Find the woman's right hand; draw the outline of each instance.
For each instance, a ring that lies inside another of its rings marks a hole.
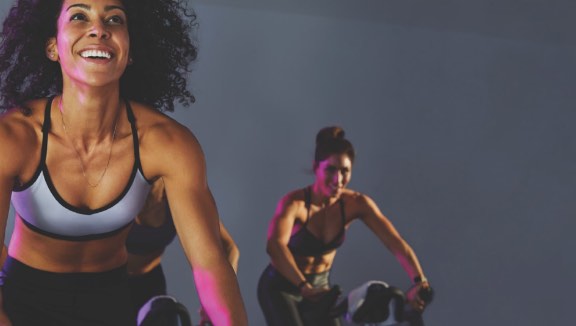
[[[307,284],[300,289],[300,293],[302,297],[308,300],[314,301],[317,300],[325,294],[331,289],[327,288],[315,288],[310,285],[311,284]]]

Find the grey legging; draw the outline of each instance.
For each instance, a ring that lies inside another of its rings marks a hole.
[[[268,266],[261,275],[258,286],[258,299],[266,320],[268,326],[341,326],[340,318],[329,318],[328,316],[322,320],[315,320],[313,323],[304,321],[298,307],[298,305],[303,299],[299,292],[298,288],[291,283],[276,270],[272,265]],[[306,279],[315,287],[322,287],[329,286],[329,271],[317,274],[309,274],[305,275]]]

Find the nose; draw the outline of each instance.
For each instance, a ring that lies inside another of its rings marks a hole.
[[[334,179],[338,186],[341,186],[343,183],[344,177],[343,173],[339,171],[339,172],[335,174]]]
[[[110,33],[107,28],[107,27],[103,22],[99,21],[98,21],[93,24],[89,34],[90,37],[93,37],[101,39],[107,39],[110,37]]]

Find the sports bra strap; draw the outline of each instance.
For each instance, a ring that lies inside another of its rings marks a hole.
[[[46,103],[44,115],[44,121],[42,127],[42,142],[40,162],[40,166],[45,166],[45,160],[47,155],[48,135],[51,129],[51,108],[53,100],[56,96],[51,96]]]
[[[134,115],[129,101],[127,100],[123,100],[125,101],[127,117],[131,127],[133,139],[134,153],[136,163],[140,171],[142,172],[142,168],[140,159],[139,146],[139,142],[136,124],[136,119]],[[142,175],[144,175],[143,172]]]
[[[307,210],[307,217],[305,222],[304,225],[307,225],[310,218],[311,199],[311,189],[310,187],[306,187],[304,190],[305,196],[305,206]]]
[[[311,188],[307,186],[304,190],[305,194],[305,206],[307,210],[307,217],[305,222],[304,225],[307,225],[309,221],[310,217],[311,199]],[[344,229],[346,224],[345,209],[345,207],[344,202],[342,198],[339,198],[338,200],[340,208],[342,222],[343,228]]]

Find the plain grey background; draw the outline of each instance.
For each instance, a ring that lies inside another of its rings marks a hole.
[[[242,250],[238,276],[251,325],[265,325],[255,294],[259,275],[269,261],[265,252],[266,230],[278,199],[288,191],[313,183],[312,165],[315,133],[322,127],[335,124],[343,126],[358,152],[350,187],[370,195],[413,247],[438,294],[426,313],[427,326],[531,325],[572,325],[576,266],[573,232],[576,207],[576,138],[572,126],[576,120],[576,73],[575,4],[570,1],[545,1],[525,0],[475,1],[293,0],[200,0],[193,5],[198,14],[200,55],[190,79],[197,103],[172,115],[195,132],[205,151],[210,182],[222,220]],[[348,290],[370,279],[381,279],[404,289],[410,285],[409,279],[390,254],[360,221],[350,228],[345,245],[338,251],[331,281]],[[189,266],[176,240],[168,249],[164,261],[170,291],[195,312],[198,303]],[[4,16],[11,1],[1,1],[0,12]]]

